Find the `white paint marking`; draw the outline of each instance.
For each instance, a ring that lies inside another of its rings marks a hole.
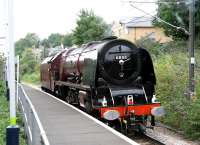
[[[59,99],[54,96],[43,91],[39,88],[32,85],[26,84],[26,85],[35,89],[47,95],[60,102],[64,104],[69,107],[70,107],[75,110],[82,114],[88,118],[92,120],[96,123],[108,130],[120,138],[129,143],[132,145],[139,145],[139,144],[135,142],[126,136],[122,134],[110,127],[106,125],[102,122],[91,116],[75,107],[74,106],[67,103],[62,100]]]
[[[33,105],[28,97],[28,96],[24,90],[22,85],[20,84],[19,84],[21,88],[23,93],[24,93],[25,97],[29,104],[32,110],[34,115],[39,128],[41,137],[42,137],[43,141],[45,145],[50,145],[50,144],[47,137],[42,125],[40,120],[35,109]],[[28,128],[30,128],[29,125]]]
[[[30,126],[28,126],[28,131],[30,136],[30,140],[32,144],[32,134]]]

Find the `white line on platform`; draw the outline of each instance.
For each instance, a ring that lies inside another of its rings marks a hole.
[[[62,100],[61,100],[50,94],[43,91],[39,88],[35,86],[28,84],[24,84],[35,89],[43,93],[48,95],[54,99],[72,108],[85,116],[92,120],[98,124],[111,132],[125,141],[131,144],[132,145],[139,145],[139,144],[133,141],[133,140],[122,134],[110,127],[105,124],[97,119],[89,115],[81,110],[80,110],[72,105],[67,103]]]
[[[36,120],[37,121],[40,132],[40,134],[43,140],[45,145],[50,145],[49,141],[46,135],[46,132],[44,130],[41,122],[35,109],[35,108],[31,102],[22,85],[20,84],[19,83],[20,87],[21,85],[22,91],[24,94],[32,110]]]

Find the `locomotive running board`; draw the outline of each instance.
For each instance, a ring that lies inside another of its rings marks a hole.
[[[86,91],[89,91],[90,90],[90,86],[86,85],[76,84],[68,82],[58,81],[56,81],[55,84],[61,86],[62,85],[75,88]]]

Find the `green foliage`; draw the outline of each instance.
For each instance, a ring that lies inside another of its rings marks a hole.
[[[200,110],[200,85],[199,87],[200,79],[200,61],[197,59],[197,64],[195,68],[195,74],[197,98],[199,98],[195,101],[188,101],[186,94],[188,90],[188,57],[187,46],[185,42],[177,41],[179,42],[172,42],[162,45],[158,44],[154,44],[157,42],[149,42],[143,43],[144,47],[147,48],[149,43],[149,50],[153,56],[155,71],[157,79],[156,92],[158,98],[161,102],[164,107],[165,107],[167,114],[166,116],[160,119],[164,124],[167,124],[180,130],[184,131],[186,136],[191,138],[196,139],[200,138],[200,118],[198,110]],[[196,49],[196,58],[200,57],[200,51]],[[155,46],[157,50],[154,50],[153,46]]]
[[[6,128],[9,124],[9,115],[8,102],[6,101],[6,97],[4,96],[5,92],[5,86],[3,81],[0,81],[0,144],[3,145],[5,144],[6,140],[6,135],[5,137],[6,132]]]
[[[146,37],[142,38],[136,42],[137,46],[139,46],[139,47],[147,49],[150,53],[150,55],[151,53],[153,58],[154,58],[159,55],[163,53],[162,52],[161,46],[162,48],[161,44],[153,40]]]
[[[0,53],[0,80],[3,80],[4,78],[4,71],[5,59],[4,55]]]
[[[189,30],[189,5],[190,1],[188,1],[188,2],[176,4],[177,3],[167,3],[163,4],[163,3],[158,5],[158,11],[157,16],[166,21],[174,25],[183,27],[184,28],[188,30]],[[186,40],[188,37],[183,31],[179,30],[176,29],[163,23],[156,20],[154,22],[155,25],[160,27],[164,29],[165,34],[168,36],[172,36],[174,40],[180,39],[182,40]],[[195,14],[196,24],[195,22],[196,35],[199,35],[200,29],[200,2],[198,1],[196,1],[196,9]],[[165,0],[159,0],[162,1],[167,1]],[[176,0],[172,0],[174,1]]]
[[[65,48],[66,47],[71,47],[73,44],[73,34],[70,33],[70,34],[63,35],[65,36],[62,38],[62,42]]]
[[[64,46],[65,47],[69,47],[73,45],[72,40],[73,42],[73,34],[71,33],[67,33],[66,35],[62,35],[58,33],[53,33],[47,38],[49,39],[43,39],[40,44],[42,46],[44,47],[42,48],[48,48],[53,47],[53,48],[57,46],[60,46],[62,43]]]
[[[22,54],[22,56],[20,60],[20,65],[21,75],[28,74],[35,72],[35,70],[36,70],[38,66],[37,64],[39,63],[37,59],[36,61],[36,59],[32,49],[31,48],[27,48]]]
[[[79,18],[76,23],[78,24],[73,32],[74,37],[73,42],[78,45],[92,41],[99,40],[103,38],[104,37],[108,36],[109,26],[105,23],[101,17],[97,16],[92,11],[84,10],[84,9],[80,11]]]
[[[32,82],[39,82],[39,75],[34,76],[34,72],[35,74],[39,74],[39,67],[40,59],[37,58],[38,53],[37,55],[35,49],[40,47],[40,40],[38,36],[34,33],[28,33],[26,36],[15,43],[16,55],[20,55],[20,79],[22,79],[23,81],[24,77],[26,81],[27,80],[31,79]],[[49,43],[47,39],[44,39],[41,43],[44,47],[44,48],[48,47]],[[52,38],[52,37],[53,36],[49,37]]]
[[[39,71],[29,74],[27,74],[23,75],[22,79],[23,81],[31,84],[38,85],[40,84],[40,76]]]
[[[188,45],[186,41],[175,41],[177,42],[172,41],[167,43],[161,44],[158,42],[154,40],[148,38],[148,37],[144,37],[142,38],[136,42],[137,46],[140,47],[147,49],[150,53],[154,60],[155,59],[159,58],[160,55],[162,55],[175,52],[176,51],[185,53],[186,51],[187,53],[187,45]]]
[[[63,35],[62,35],[58,33],[52,33],[48,38],[49,45],[52,47],[60,46],[62,42]]]
[[[40,76],[39,75],[39,71],[40,67],[39,66],[40,62],[37,60],[36,59],[33,53],[33,51],[30,47],[29,49],[27,49],[23,52],[22,57],[20,60],[21,79],[26,82],[35,84],[39,84],[40,80],[39,81]]]
[[[19,40],[15,43],[15,51],[16,55],[20,55],[21,57],[22,52],[27,48],[38,48],[39,46],[40,41],[38,36],[34,33],[29,33],[25,36],[26,37]]]
[[[0,96],[3,96],[5,93],[5,85],[3,81],[0,81]],[[1,110],[0,109],[0,111],[1,111]]]
[[[194,102],[191,103],[187,109],[188,116],[186,118],[185,122],[183,122],[184,126],[183,124],[183,129],[187,135],[189,137],[193,139],[199,139],[200,137],[200,117],[199,113],[200,107],[200,99],[198,94],[198,99]]]
[[[7,102],[5,95],[4,97],[5,91],[5,83],[2,81],[0,81],[0,145],[2,145],[6,144],[6,128],[9,124],[9,111],[8,100]],[[23,134],[25,134],[24,129],[22,126],[22,120],[21,115],[20,117],[18,110],[17,113],[17,123],[20,127],[19,142],[20,145],[26,145],[25,135]]]
[[[184,106],[186,103],[186,96],[183,94],[186,92],[187,82],[187,57],[185,54],[181,53],[175,53],[173,54],[166,54],[161,56],[157,59],[155,60],[154,65],[155,63],[155,68],[157,79],[156,93],[158,94],[158,98],[160,99],[162,103],[165,107],[167,112],[167,116],[165,116],[164,121],[164,123],[169,124],[175,127],[180,128],[181,123],[184,118],[185,113]]]
[[[45,48],[50,48],[49,40],[47,39],[43,39],[40,44],[42,46]]]

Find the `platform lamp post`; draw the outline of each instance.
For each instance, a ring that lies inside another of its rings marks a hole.
[[[15,56],[14,47],[13,32],[14,34],[13,27],[13,0],[7,0],[8,4],[7,3],[8,9],[7,8],[8,14],[8,38],[7,36],[8,42],[7,40],[8,44],[9,55],[8,59],[9,67],[9,79],[7,79],[11,82],[9,82],[10,94],[9,100],[10,104],[10,124],[6,129],[6,145],[19,145],[19,128],[16,123],[16,115],[15,90]]]

